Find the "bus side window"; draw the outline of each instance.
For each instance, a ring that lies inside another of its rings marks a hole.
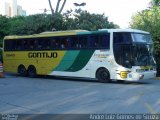
[[[25,50],[29,50],[30,47],[29,42],[26,38],[23,42],[24,46],[24,48]]]
[[[16,50],[16,41],[14,40],[6,40],[5,43],[5,48],[6,46],[5,50],[8,51],[12,51]]]
[[[51,48],[51,42],[50,38],[45,38],[44,41],[44,45],[43,43],[44,47],[42,47],[46,50],[50,50]]]
[[[46,49],[49,50],[51,49],[51,41],[49,41],[51,40],[47,41],[47,44]]]
[[[60,49],[61,47],[60,48],[61,43],[60,45],[60,39],[57,37],[53,37],[52,39],[51,37],[50,44],[50,48],[55,50],[56,49]]]
[[[56,41],[53,37],[50,41],[51,43],[51,49],[55,49],[56,47]]]
[[[87,48],[88,46],[88,42],[89,38],[88,40],[89,37],[85,36],[79,36],[79,44],[80,48]]]
[[[90,48],[95,48],[99,47],[99,35],[91,35],[90,38]]]
[[[131,43],[132,39],[131,38],[131,34],[126,32],[114,32],[113,34],[113,38],[114,44],[121,43]]]
[[[36,48],[37,44],[37,40],[36,39],[33,39],[29,40],[30,49],[32,50],[36,50],[37,46]]]
[[[45,48],[45,39],[41,38],[39,38],[37,44],[37,49],[40,50],[44,50]]]
[[[16,40],[16,50],[21,50],[23,48],[22,44],[22,40]]]
[[[12,40],[11,43],[11,51],[14,50],[12,51],[16,50],[16,41]]]
[[[104,35],[100,35],[100,39],[99,44],[100,44],[100,48],[109,49],[110,49],[110,34],[106,34]]]
[[[80,48],[80,46],[79,42],[78,37],[74,37],[76,36],[70,38],[70,45],[71,49],[76,49]]]
[[[55,43],[55,47],[56,49],[60,49],[61,47],[61,42],[59,38],[56,38]]]
[[[67,36],[66,38],[62,38],[61,41],[61,47],[62,49],[66,49],[69,48],[69,44],[70,40]]]
[[[11,51],[12,49],[12,41],[10,40],[5,40],[5,46],[4,50],[7,51]]]

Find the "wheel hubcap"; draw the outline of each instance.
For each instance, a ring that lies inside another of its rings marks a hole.
[[[101,76],[102,78],[102,79],[106,80],[108,76],[106,72],[103,72]]]

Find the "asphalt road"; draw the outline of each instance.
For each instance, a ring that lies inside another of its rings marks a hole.
[[[0,78],[0,113],[28,114],[90,114],[94,113],[98,114],[105,113],[121,113],[125,114],[134,113],[160,113],[160,80],[144,80],[137,82],[117,83],[116,82],[110,83],[103,83],[95,82],[87,80],[75,80],[54,78],[50,77],[28,78],[17,76],[8,75],[4,78]]]

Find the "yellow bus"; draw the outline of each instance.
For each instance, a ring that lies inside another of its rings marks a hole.
[[[81,30],[63,31],[45,32],[43,33],[24,36],[6,36],[4,39],[4,55],[3,53],[4,68],[5,72],[17,73],[23,76],[35,77],[37,75],[48,75],[68,77],[89,78],[97,79],[101,82],[109,82],[113,79],[123,81],[127,80],[130,81],[137,81],[135,80],[154,78],[156,75],[156,66],[153,55],[153,43],[150,34],[147,32],[138,30],[130,29],[100,29],[102,30],[93,31]]]

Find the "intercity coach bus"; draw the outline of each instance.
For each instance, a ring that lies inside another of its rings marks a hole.
[[[145,79],[154,78],[156,75],[156,66],[155,61],[153,55],[153,43],[151,37],[149,33],[144,31],[132,29],[102,29],[95,31],[79,30],[65,31],[43,32],[43,33],[24,36],[6,36],[4,39],[4,52],[3,56],[4,68],[5,72],[17,73],[23,76],[35,77],[37,75],[48,75],[66,77],[89,78],[97,79],[101,82],[110,82],[111,80],[124,81],[136,81],[141,79]]]

